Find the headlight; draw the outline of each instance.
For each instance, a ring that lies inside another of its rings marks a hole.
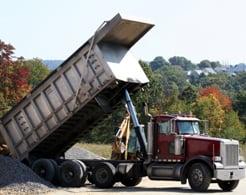
[[[214,156],[213,159],[215,162],[221,162],[222,160],[221,156]]]

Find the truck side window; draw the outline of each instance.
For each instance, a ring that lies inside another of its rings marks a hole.
[[[165,122],[163,122],[158,124],[159,126],[159,130],[161,134],[169,134],[170,132],[169,126],[169,122],[167,121]]]

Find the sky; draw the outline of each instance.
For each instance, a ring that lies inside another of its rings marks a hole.
[[[11,43],[16,49],[15,55],[24,57],[28,59],[36,57],[43,59],[59,59],[63,60],[70,56],[73,52],[92,36],[99,25],[105,20],[110,20],[115,14],[119,13],[128,18],[139,18],[149,21],[156,26],[140,40],[131,50],[136,58],[148,61],[152,60],[157,56],[162,56],[167,59],[173,56],[183,56],[195,63],[197,63],[204,59],[217,60],[224,64],[234,64],[242,62],[246,62],[246,0],[123,0],[119,1],[115,0],[90,0],[88,1],[78,0],[0,0],[0,39],[7,43]]]

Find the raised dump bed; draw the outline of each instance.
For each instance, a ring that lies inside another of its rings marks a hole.
[[[33,157],[55,158],[63,155],[65,151],[99,122],[105,119],[107,114],[111,113],[113,109],[121,100],[122,91],[127,88],[129,92],[133,92],[144,84],[148,82],[148,80],[137,60],[132,57],[128,50],[154,25],[142,22],[129,20],[122,18],[118,13],[113,19],[105,23],[101,28],[97,29],[96,33],[55,70],[38,86],[20,102],[1,118],[0,131],[2,138],[2,143],[5,142],[10,150],[11,155],[16,158],[21,160]]]

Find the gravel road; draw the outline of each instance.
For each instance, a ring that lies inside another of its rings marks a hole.
[[[113,194],[122,195],[127,195],[131,194],[140,195],[163,195],[163,194],[167,195],[188,194],[192,194],[192,195],[196,194],[199,195],[203,194],[222,195],[226,194],[229,195],[245,195],[246,190],[245,189],[246,183],[246,179],[241,180],[238,187],[232,192],[224,192],[216,185],[218,184],[211,184],[207,193],[196,193],[191,190],[188,184],[184,185],[181,185],[180,182],[164,181],[152,181],[146,178],[136,187],[127,188],[120,184],[116,184],[113,189],[100,189],[96,188],[92,185],[89,185],[89,184],[84,187],[78,188],[60,188],[56,191],[48,193],[48,195],[56,194],[63,195],[81,194],[86,195],[115,195]]]

